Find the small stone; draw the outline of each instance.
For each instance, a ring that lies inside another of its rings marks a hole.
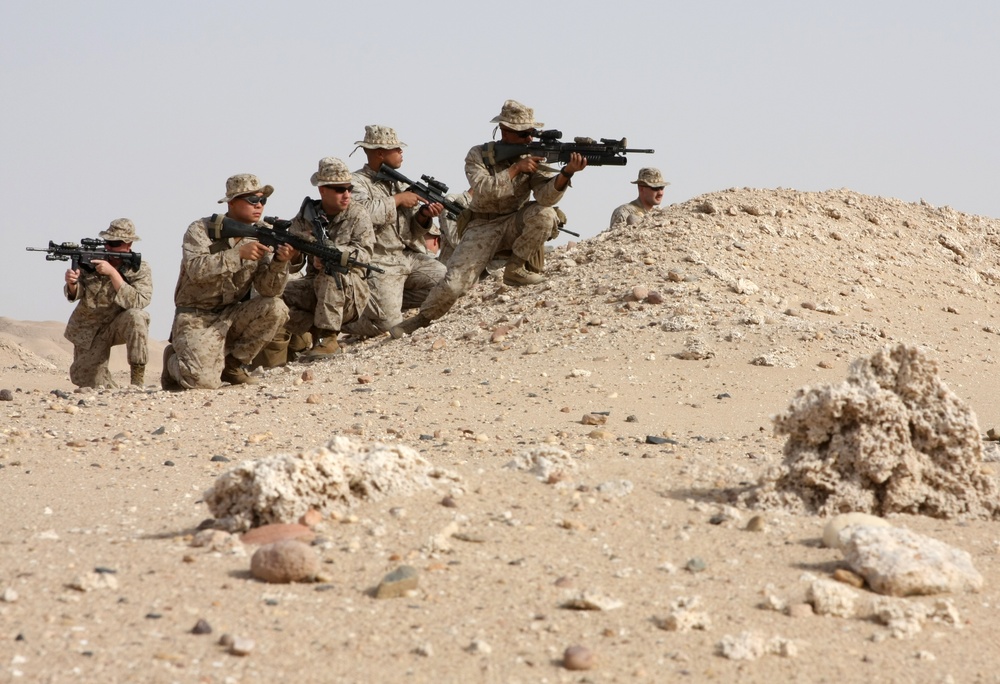
[[[309,509],[306,513],[302,515],[299,521],[300,524],[312,528],[320,524],[323,519],[323,515],[315,509]]]
[[[760,515],[756,515],[751,517],[746,526],[745,530],[752,532],[763,532],[766,526],[766,520],[764,516]]]
[[[370,384],[373,379],[371,376],[363,375],[359,375],[357,379],[358,384]]]
[[[638,418],[635,414],[631,414],[626,417],[625,421],[629,423],[634,423],[638,422]]]
[[[841,568],[837,568],[833,574],[833,579],[839,582],[858,588],[862,588],[865,582],[863,578],[857,574],[849,570]]]
[[[651,304],[662,304],[664,301],[664,297],[660,292],[656,291],[650,291],[646,297],[644,302]]]
[[[645,438],[645,444],[660,445],[670,443],[677,443],[674,441],[664,437],[651,435],[647,435]]]
[[[313,393],[307,396],[306,401],[307,404],[318,404],[322,402],[322,395]]]
[[[582,416],[581,423],[585,425],[604,425],[607,421],[607,416],[594,413],[587,413]]]
[[[302,382],[310,382],[314,380],[314,374],[311,369],[307,369],[302,372],[301,377]]]
[[[229,653],[238,656],[248,656],[255,646],[254,640],[236,636],[238,637],[233,637],[231,645],[229,647]]]
[[[594,653],[589,649],[583,646],[577,645],[566,647],[563,657],[563,665],[565,669],[573,671],[591,670],[596,664],[596,659]]]
[[[440,502],[442,506],[449,508],[457,508],[458,504],[454,498],[450,496],[445,496]]]
[[[208,622],[203,619],[199,619],[191,630],[192,634],[200,635],[209,634],[213,632],[212,628]]]
[[[411,566],[403,565],[384,576],[375,593],[375,597],[379,599],[394,598],[406,595],[409,592],[416,589],[418,585],[419,574],[417,570]]]
[[[221,455],[213,455],[210,461],[215,462],[230,462],[230,459],[228,457]]]
[[[218,644],[226,648],[231,647],[234,641],[234,636],[228,633],[223,633],[219,639]]]
[[[313,548],[297,540],[284,540],[261,546],[251,558],[251,574],[257,579],[271,583],[313,582],[319,570],[319,556]]]
[[[634,286],[630,294],[629,300],[638,302],[644,300],[648,296],[649,292],[648,288],[641,286]]]
[[[8,389],[2,389],[0,392],[0,401],[13,401],[13,393]]]
[[[827,523],[823,530],[822,539],[824,546],[831,548],[842,548],[840,537],[843,530],[850,526],[891,527],[890,523],[883,518],[870,514],[858,512],[852,512],[835,516]]]
[[[707,569],[707,565],[705,561],[698,557],[692,557],[685,565],[685,569],[694,574],[702,572]]]
[[[0,601],[7,603],[14,603],[18,600],[19,596],[17,591],[12,588],[8,587],[0,595]]]
[[[435,351],[443,349],[447,346],[447,341],[443,338],[438,338],[433,341],[431,346],[431,350]]]
[[[471,654],[478,655],[488,655],[492,653],[492,647],[485,641],[481,639],[474,639],[465,650]]]
[[[615,435],[609,431],[600,429],[596,429],[587,434],[591,439],[610,440],[615,439]]]

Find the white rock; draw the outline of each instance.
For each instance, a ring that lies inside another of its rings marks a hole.
[[[858,613],[857,606],[858,595],[855,590],[842,583],[826,579],[816,579],[810,585],[807,594],[807,601],[812,604],[816,614],[848,618],[854,617]]]
[[[878,516],[859,512],[854,512],[834,516],[825,526],[822,537],[823,545],[829,548],[841,548],[840,535],[845,528],[856,525],[883,527],[892,527],[888,521]]]
[[[878,593],[894,596],[926,595],[946,592],[977,591],[983,587],[983,577],[973,566],[970,554],[933,539],[905,529],[856,526],[846,529],[841,536],[845,558],[852,570],[865,578],[869,586]]]

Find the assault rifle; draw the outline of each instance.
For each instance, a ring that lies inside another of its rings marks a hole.
[[[627,165],[626,153],[652,154],[655,150],[627,148],[627,139],[623,138],[619,140],[602,138],[598,141],[588,137],[576,137],[573,142],[561,142],[562,132],[557,130],[532,130],[532,136],[539,139],[535,142],[521,144],[498,141],[488,143],[485,151],[486,161],[491,165],[527,154],[538,157],[543,157],[546,163],[569,163],[572,152],[580,153],[587,161],[588,165],[596,166],[607,165]]]
[[[312,242],[287,232],[292,222],[274,217],[264,217],[265,221],[274,225],[272,230],[257,224],[246,224],[225,216],[213,214],[208,229],[209,237],[214,240],[238,237],[254,238],[263,245],[277,248],[285,243],[302,253],[319,258],[323,263],[325,272],[331,275],[335,273],[348,273],[351,268],[365,269],[365,278],[371,277],[371,272],[385,273],[383,269],[357,259],[357,252],[346,252],[323,242]]]
[[[116,252],[107,250],[104,246],[104,240],[92,238],[82,238],[79,244],[74,242],[65,242],[58,244],[50,240],[48,248],[35,248],[27,247],[26,251],[46,252],[46,261],[70,261],[72,270],[82,269],[88,272],[94,272],[96,267],[91,263],[96,260],[108,261],[117,260],[120,265],[116,268],[121,272],[125,267],[134,270],[139,268],[141,261],[141,255],[136,252]]]
[[[393,168],[383,163],[377,173],[376,180],[382,180],[397,181],[408,185],[408,191],[413,192],[429,203],[439,203],[443,205],[445,210],[456,217],[463,211],[462,207],[449,200],[445,197],[449,189],[447,185],[427,175],[422,175],[421,179],[424,183],[416,182],[411,180]]]

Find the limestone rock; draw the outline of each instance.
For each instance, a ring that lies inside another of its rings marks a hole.
[[[894,596],[925,595],[948,592],[977,591],[983,587],[983,578],[974,567],[969,553],[906,529],[858,526],[847,528],[841,537],[845,558],[853,570],[864,578],[872,589],[878,593]]]

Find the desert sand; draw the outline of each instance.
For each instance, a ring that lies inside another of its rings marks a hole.
[[[153,343],[146,389],[75,390],[67,378],[71,349],[61,337],[63,323],[0,320],[0,389],[10,390],[11,401],[0,401],[0,625],[0,680],[42,682],[702,682],[997,682],[996,606],[1000,604],[1000,527],[990,515],[890,514],[886,521],[966,551],[983,580],[981,590],[894,599],[912,615],[946,600],[950,619],[928,616],[899,631],[861,609],[854,616],[817,615],[807,602],[811,585],[846,568],[843,552],[820,543],[828,517],[778,506],[750,509],[739,496],[783,463],[786,438],[774,429],[800,389],[843,384],[851,363],[894,345],[910,345],[933,361],[939,381],[970,410],[982,440],[982,474],[995,479],[995,453],[986,432],[1000,422],[991,373],[997,364],[1000,220],[852,192],[731,189],[662,208],[637,225],[616,228],[549,254],[547,283],[517,290],[485,279],[435,325],[403,340],[350,341],[337,359],[259,372],[259,385],[168,394],[156,385],[163,342]],[[359,481],[347,502],[334,502],[311,524],[321,570],[312,582],[273,585],[249,573],[255,547],[222,530],[213,532],[204,493],[238,464],[320,448],[336,436],[413,450],[444,475],[408,491],[376,491]],[[417,570],[418,586],[399,598],[375,598],[382,577],[404,565]],[[586,648],[589,670],[567,670],[566,648]],[[546,453],[555,466],[541,476],[521,466]],[[862,605],[880,598],[869,585],[850,589]],[[124,386],[128,367],[118,354],[112,368]],[[579,224],[604,222],[605,217],[570,217]],[[219,642],[223,634],[237,638],[239,649]],[[941,419],[933,429],[945,435],[953,426]],[[203,620],[211,633],[191,632]]]

